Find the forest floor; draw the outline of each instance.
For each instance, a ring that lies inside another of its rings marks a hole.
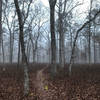
[[[99,64],[88,66],[90,65],[86,65],[76,64],[74,65],[72,70],[72,74],[69,78],[68,73],[67,65],[64,66],[66,67],[62,70],[61,70],[58,65],[58,72],[56,76],[52,78],[50,72],[50,67],[46,67],[48,66],[45,64],[30,64],[29,69],[30,84],[30,88],[29,95],[25,96],[24,95],[23,93],[24,89],[24,81],[23,74],[24,76],[22,64],[18,69],[15,63],[11,65],[9,64],[2,65],[1,63],[0,68],[0,100],[100,100],[100,66]]]

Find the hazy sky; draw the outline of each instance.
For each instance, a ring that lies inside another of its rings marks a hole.
[[[80,2],[84,1],[84,7],[80,8],[83,9],[85,9],[88,5],[89,7],[89,4],[90,0],[76,0]],[[48,7],[49,5],[48,0],[40,0],[42,1],[44,5]]]
[[[80,20],[85,18],[86,17],[86,13],[89,8],[89,5],[91,0],[79,0],[75,1],[77,0],[74,1],[77,2],[79,1],[81,3],[83,1],[85,1],[82,3],[84,4],[78,7],[76,7],[75,13],[75,17],[76,15],[79,20],[80,18]],[[46,7],[50,7],[49,6],[48,0],[41,0]]]
[[[42,1],[44,5],[48,7],[49,5],[48,0],[40,0]]]

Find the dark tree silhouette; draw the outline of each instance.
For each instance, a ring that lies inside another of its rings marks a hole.
[[[50,24],[51,38],[51,64],[53,64],[53,68],[52,72],[54,72],[55,74],[56,70],[56,43],[55,30],[55,9],[56,1],[58,0],[49,0],[50,10]]]

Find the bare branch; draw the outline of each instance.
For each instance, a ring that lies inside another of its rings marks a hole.
[[[76,43],[79,33],[82,29],[86,27],[86,25],[87,25],[91,22],[95,20],[98,15],[100,14],[100,9],[94,16],[94,17],[90,19],[90,20],[86,22],[77,30],[76,35],[74,39],[72,51],[72,53],[71,55],[69,68],[70,70],[72,66],[73,57],[74,59],[74,54]]]
[[[24,19],[23,24],[23,26],[25,22],[28,17],[29,13],[30,5],[31,7],[32,0],[30,0],[30,3],[29,3],[27,11],[26,16]]]

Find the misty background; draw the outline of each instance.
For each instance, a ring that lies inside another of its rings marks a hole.
[[[24,27],[24,33],[25,51],[29,62],[44,63],[50,63],[51,61],[51,48],[50,41],[51,43],[50,26],[50,16],[49,12],[50,12],[48,0],[33,0],[31,5],[30,6],[27,19],[26,20]],[[91,0],[68,0],[66,4],[65,15],[63,26],[64,26],[63,33],[64,31],[64,57],[65,63],[69,63],[71,55],[73,43],[77,30],[87,21],[89,20],[90,7],[91,5],[91,17],[93,17],[100,7],[100,1],[98,0],[92,0],[92,6],[91,3]],[[18,20],[13,0],[8,1],[4,0],[2,5],[3,9],[2,14],[2,28],[3,32],[2,39],[2,47],[0,50],[0,62],[9,63],[13,63],[18,62],[18,53],[20,53],[20,63],[22,57],[21,48],[19,48],[19,37]],[[74,63],[89,63],[89,36],[89,27],[87,24],[87,26],[83,28],[79,34],[76,45],[75,49],[74,58]],[[100,59],[100,26],[99,22],[100,20],[99,15],[96,19],[96,22],[92,22],[91,25],[90,30],[91,34],[90,38],[90,54],[91,58],[90,62],[93,63],[99,63]],[[56,44],[57,50],[56,48],[57,63],[59,63],[59,32],[58,25],[59,5],[59,0],[56,4],[55,9],[55,22],[56,40]],[[28,8],[29,0],[26,0],[23,4],[23,0],[19,0],[19,4],[22,14],[24,20],[24,18]],[[64,0],[62,0],[62,9],[64,6]]]

